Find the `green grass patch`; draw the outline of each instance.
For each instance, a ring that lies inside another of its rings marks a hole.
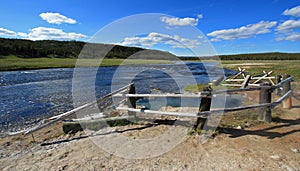
[[[98,67],[99,65],[104,66],[112,66],[127,65],[150,64],[171,64],[172,62],[173,61],[163,60],[154,60],[132,59],[125,59],[127,60],[119,59],[112,59],[114,58],[109,59],[105,59],[101,61],[98,59],[86,59],[64,58],[21,58],[14,56],[4,56],[0,57],[0,71],[15,70],[40,69],[49,68],[72,68],[76,66],[79,67]]]
[[[225,86],[220,85],[216,86],[207,84],[191,84],[193,85],[188,85],[184,87],[184,91],[186,91],[191,93],[195,93],[200,92],[202,91],[204,87],[208,87],[209,86],[214,90],[222,90],[228,88]]]

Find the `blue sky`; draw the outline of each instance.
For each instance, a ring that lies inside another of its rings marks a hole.
[[[215,48],[217,54],[231,54],[246,53],[269,52],[300,52],[300,0],[187,0],[183,1],[165,0],[153,0],[149,1],[135,0],[112,0],[108,1],[94,0],[87,1],[77,0],[2,0],[0,14],[0,37],[29,39],[34,40],[50,39],[63,40],[75,40],[90,41],[97,32],[106,26],[125,17],[138,14],[151,13],[161,13],[156,20],[164,25],[165,29],[157,29],[156,21],[148,21],[147,27],[149,32],[142,35],[133,35],[133,33],[140,33],[137,27],[128,28],[132,32],[131,37],[121,36],[124,40],[110,40],[108,39],[117,33],[112,31],[106,33],[106,43],[117,43],[130,46],[141,46],[147,48],[153,48],[170,51],[179,55],[190,55],[178,42],[185,45],[185,47],[192,50],[205,44],[210,45]],[[188,34],[186,27],[191,27],[195,28],[199,31],[199,35],[195,34]],[[123,27],[129,21],[123,21]]]

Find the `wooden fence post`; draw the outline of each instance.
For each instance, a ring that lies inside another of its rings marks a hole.
[[[270,87],[262,88],[260,91],[259,103],[262,104],[267,103],[271,103],[271,97],[272,91],[270,85],[272,84],[265,82],[267,83],[262,83],[261,86],[268,86]],[[261,121],[263,121],[269,123],[272,121],[272,117],[271,108],[269,107],[264,107],[259,110],[258,120]]]
[[[199,112],[208,111],[210,111],[211,103],[212,88],[210,86],[208,87],[204,87],[202,91],[205,92],[210,92],[207,95],[207,97],[202,97],[200,103]],[[194,129],[203,129],[204,126],[206,122],[207,118],[203,118],[197,117],[197,120],[195,126],[194,124]]]
[[[291,96],[289,97],[285,100],[283,102],[283,108],[288,109],[290,109],[292,106],[292,101]],[[287,93],[287,92],[291,90],[291,81],[289,81],[287,82],[282,85],[283,91],[282,95],[283,93],[283,95]],[[290,77],[290,75],[286,74],[285,74],[282,76],[282,80],[284,80]]]
[[[281,75],[277,75],[275,78],[275,83],[278,84],[281,82],[282,78],[282,76]],[[282,91],[280,86],[279,88],[276,89],[276,94],[277,96],[281,96],[282,94],[281,95]]]
[[[136,104],[137,98],[135,97],[130,97],[128,98],[129,104],[128,103],[129,107],[134,108],[136,108]],[[129,88],[128,94],[136,94],[135,85],[133,84],[131,84]],[[130,116],[134,116],[135,119],[136,115],[136,112],[128,111],[128,115]]]

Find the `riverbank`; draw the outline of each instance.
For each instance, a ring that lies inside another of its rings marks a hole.
[[[276,108],[273,113],[276,117],[271,124],[260,123],[251,118],[250,114],[255,115],[255,111],[239,113],[228,113],[223,116],[219,130],[219,133],[212,137],[204,144],[200,143],[201,136],[195,134],[191,135],[187,135],[184,141],[171,150],[157,157],[142,159],[133,159],[123,158],[109,153],[104,149],[96,145],[91,139],[86,136],[85,132],[79,132],[73,135],[63,134],[61,128],[62,124],[58,123],[35,132],[33,136],[29,135],[25,136],[21,135],[6,137],[0,140],[1,149],[0,166],[0,170],[91,170],[296,170],[300,168],[300,109],[296,106],[300,106],[299,98],[300,94],[295,91],[293,101],[294,108],[289,109]],[[167,129],[175,129],[171,126],[165,125],[159,125],[135,130],[134,131],[133,126],[121,127],[114,128],[129,131],[119,132],[120,135],[127,136],[136,139],[140,139],[146,137],[154,137],[159,135]],[[231,125],[233,120],[237,123],[244,122],[242,116],[248,116],[248,126]]]
[[[123,62],[124,59],[112,58],[114,59],[105,59],[100,63],[99,59],[81,59],[79,64],[77,58],[21,58],[14,56],[7,56],[5,57],[0,57],[0,71],[26,70],[37,69],[60,68],[74,68],[75,66],[80,67],[89,67],[108,66],[130,65],[141,64],[170,64],[174,63],[172,61],[164,60],[155,60],[133,59],[127,59]]]
[[[187,135],[183,142],[171,150],[157,157],[142,159],[128,159],[116,156],[109,153],[104,149],[96,145],[88,138],[84,132],[79,132],[73,135],[63,134],[61,127],[63,123],[58,123],[38,131],[32,135],[22,136],[24,135],[11,136],[0,139],[0,161],[1,163],[0,170],[107,170],[298,170],[300,167],[300,100],[300,94],[299,83],[293,83],[294,88],[293,105],[293,109],[282,109],[280,105],[273,110],[273,122],[269,124],[261,123],[257,121],[257,111],[255,110],[228,113],[223,116],[217,133],[204,144],[200,144],[200,136],[196,134]],[[122,135],[129,136],[135,139],[142,139],[146,137],[153,137],[158,136],[167,129],[173,129],[173,127],[168,125],[158,125],[140,129],[134,130],[132,126],[124,127],[118,127],[115,129],[126,129],[130,131],[119,132]],[[250,64],[242,61],[239,65],[231,65],[231,63],[224,63],[224,66],[236,68],[236,67],[257,66],[252,68],[253,70],[260,67],[264,69],[270,69],[268,65],[263,65],[258,62]],[[257,100],[257,94],[247,95],[248,100],[253,101]],[[288,73],[289,67],[277,68]],[[276,63],[271,66],[280,66],[280,63]]]

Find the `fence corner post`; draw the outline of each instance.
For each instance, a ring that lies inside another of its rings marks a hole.
[[[282,76],[280,75],[277,75],[276,74],[275,79],[276,82],[274,83],[279,84],[282,80]],[[282,90],[280,88],[280,87],[275,90],[277,91],[275,91],[277,96],[283,95],[282,94]]]
[[[283,103],[283,108],[288,109],[290,109],[292,106],[292,97],[290,96],[284,100]],[[282,85],[283,93],[283,95],[287,93],[287,92],[291,90],[291,81],[289,81],[285,83]],[[287,74],[283,74],[285,75],[282,75],[282,80],[284,80],[290,77],[291,76]]]
[[[199,112],[208,111],[210,111],[211,104],[212,98],[211,100],[212,91],[213,91],[211,87],[210,86],[208,87],[203,87],[202,93],[203,92],[207,92],[205,93],[209,92],[208,93],[206,97],[202,97],[200,101]],[[204,126],[207,120],[207,118],[203,118],[197,117],[197,120],[195,126],[194,124],[194,129],[203,129]]]
[[[272,93],[271,84],[267,82],[266,83],[262,83],[261,86],[266,86],[260,90],[259,104],[270,103],[271,103],[272,95],[271,97]],[[258,119],[259,121],[263,121],[269,123],[272,121],[272,112],[270,107],[264,107],[259,110]]]
[[[135,97],[130,97],[128,98],[129,102],[129,107],[136,108],[136,104],[137,98]],[[129,88],[128,94],[136,94],[135,85],[133,84],[131,84]],[[128,114],[129,116],[133,116],[135,121],[136,117],[136,112],[128,111]]]

